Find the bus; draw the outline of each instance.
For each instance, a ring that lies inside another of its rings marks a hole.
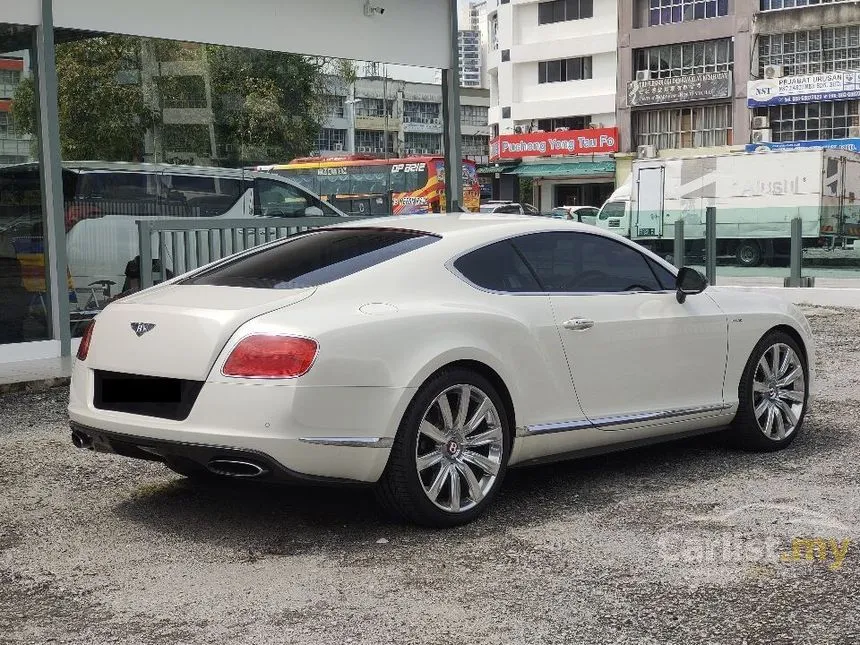
[[[309,157],[296,159],[286,164],[259,166],[256,170],[282,175],[298,183],[321,197],[337,208],[351,215],[402,215],[445,212],[444,158],[440,157],[420,156],[384,160],[360,155],[349,155],[341,157]],[[474,161],[463,160],[463,206],[470,211],[478,211],[480,202],[480,189]]]

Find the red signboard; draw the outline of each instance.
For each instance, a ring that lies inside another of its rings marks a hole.
[[[528,157],[563,156],[608,153],[617,152],[619,148],[617,128],[602,128],[597,129],[503,135],[490,141],[490,160],[509,159],[520,159]]]

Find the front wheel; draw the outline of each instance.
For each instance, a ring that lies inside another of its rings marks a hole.
[[[756,267],[760,265],[762,261],[763,255],[761,247],[757,242],[749,240],[743,240],[738,246],[736,252],[736,258],[739,265],[743,267]]]
[[[808,367],[803,353],[795,340],[785,332],[768,333],[755,347],[745,368],[739,387],[739,409],[732,426],[736,439],[745,447],[765,451],[779,450],[789,445],[800,432],[806,412],[808,400]]]
[[[491,383],[481,375],[468,370],[457,369],[441,371],[421,387],[406,411],[393,446],[388,466],[377,487],[377,495],[381,503],[400,517],[426,526],[447,527],[468,523],[482,513],[491,502],[501,485],[505,472],[511,444],[510,422],[499,395]]]

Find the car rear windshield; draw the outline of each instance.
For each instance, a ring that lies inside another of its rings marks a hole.
[[[236,259],[204,271],[184,280],[182,284],[227,286],[278,289],[291,289],[322,285],[366,269],[434,242],[438,237],[419,232],[387,229],[328,229],[301,234],[282,243]]]

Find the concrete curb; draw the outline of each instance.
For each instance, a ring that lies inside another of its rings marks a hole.
[[[70,382],[70,377],[55,377],[53,378],[47,378],[16,382],[12,383],[0,384],[0,396],[10,394],[24,392],[29,393],[46,391],[50,389],[61,387],[68,387]]]

